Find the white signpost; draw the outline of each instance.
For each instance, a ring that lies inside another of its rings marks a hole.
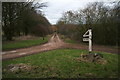
[[[83,38],[83,41],[89,41],[89,53],[91,53],[92,49],[92,30],[90,29],[82,36],[85,37],[89,37],[87,38]]]

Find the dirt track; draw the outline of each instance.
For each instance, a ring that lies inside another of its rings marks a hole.
[[[65,43],[61,40],[57,34],[54,34],[48,42],[48,43],[41,45],[30,47],[29,48],[17,49],[15,50],[2,52],[2,60],[12,59],[15,58],[25,56],[32,54],[36,54],[37,53],[46,51],[51,50],[57,49],[60,48],[67,48],[82,49],[86,49],[87,51],[88,47],[89,46],[85,45],[75,44]],[[93,46],[93,50],[96,51],[100,51],[113,53],[117,53],[118,49],[114,48],[115,49],[111,48],[110,48],[102,46]]]

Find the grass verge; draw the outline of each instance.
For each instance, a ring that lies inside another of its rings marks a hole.
[[[64,40],[66,43],[70,43],[77,44],[78,42],[74,40],[72,40],[68,38]]]
[[[98,52],[104,55],[102,56],[107,60],[107,64],[102,64],[87,62],[81,62],[76,60],[78,57],[79,59],[80,54],[85,54],[89,52],[85,50],[69,49],[58,49],[60,50],[56,50],[45,52],[38,54],[28,56],[6,61],[3,61],[3,78],[48,78],[52,77],[59,78],[94,78],[92,77],[97,78],[116,78],[118,73],[118,55],[109,53]],[[11,72],[10,70],[7,70],[7,66],[11,64],[21,64],[19,63],[27,64],[31,66],[37,67],[32,69],[31,69],[27,71],[20,71],[16,73]]]
[[[65,35],[58,34],[61,39],[65,42],[67,43],[71,43],[75,44],[80,43],[76,41],[64,36]]]
[[[3,43],[2,46],[2,50],[10,50],[19,48],[23,48],[32,46],[37,45],[44,43],[48,41],[48,38],[46,36],[44,40],[43,41],[42,37],[39,38],[30,40],[22,40],[8,43]]]

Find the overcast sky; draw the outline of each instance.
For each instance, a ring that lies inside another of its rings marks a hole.
[[[101,2],[99,1],[107,1],[105,2],[110,1],[115,1],[113,0],[42,0],[42,2],[47,2],[47,6],[49,6],[43,9],[43,13],[44,13],[46,17],[49,21],[51,24],[56,24],[56,22],[57,22],[59,18],[61,18],[63,12],[65,12],[69,10],[76,10],[84,8],[89,2],[93,2],[97,1]]]

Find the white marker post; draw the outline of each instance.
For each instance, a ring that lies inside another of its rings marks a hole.
[[[89,53],[91,53],[92,49],[92,30],[90,29],[82,36],[85,37],[89,37],[87,38],[83,38],[83,41],[89,41]]]

